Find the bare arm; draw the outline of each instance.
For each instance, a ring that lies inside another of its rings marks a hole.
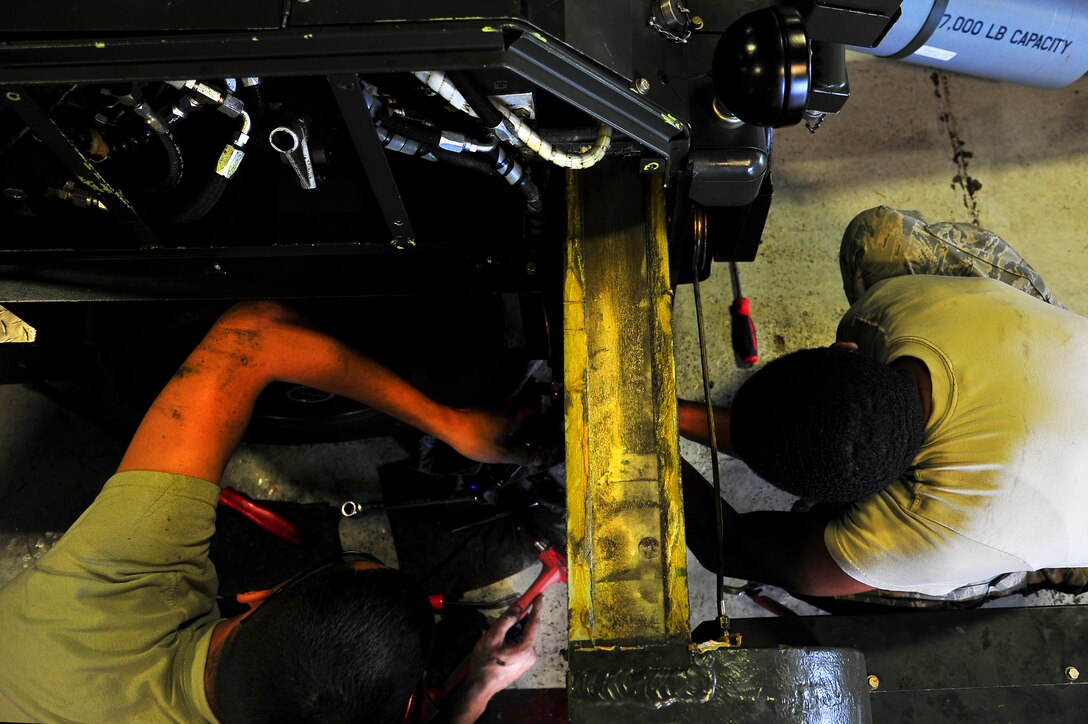
[[[680,399],[678,403],[679,433],[682,437],[709,446],[709,438],[705,403]],[[731,413],[728,408],[714,407],[714,417],[715,433],[719,450],[735,457],[736,454],[732,447],[731,438]]]
[[[762,511],[741,514],[718,496],[714,488],[688,462],[682,461],[683,500],[687,545],[707,570],[717,571],[719,564],[719,553],[724,553],[726,575],[780,586],[799,593],[818,596],[841,595],[870,590],[868,585],[858,582],[841,570],[828,553],[822,534],[832,514],[827,509],[805,513]],[[723,535],[720,546],[716,529],[715,505],[721,505],[723,521]]]
[[[436,403],[385,367],[314,328],[305,318],[283,305],[271,302],[244,302],[230,309],[220,318],[158,396],[138,428],[117,470],[150,470],[184,474],[217,483],[249,421],[258,395],[271,381],[283,381],[310,386],[359,401],[445,441],[466,456],[484,462],[528,462],[529,452],[509,450],[503,444],[509,422],[504,416],[475,411],[460,411]]]
[[[772,511],[733,514],[726,524],[724,548],[733,568],[731,575],[777,585],[798,593],[816,596],[846,595],[872,590],[871,586],[855,580],[842,570],[827,551],[823,535],[828,519],[822,515]]]

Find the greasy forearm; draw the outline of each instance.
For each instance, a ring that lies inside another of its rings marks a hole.
[[[265,384],[276,381],[306,385],[357,401],[396,418],[428,434],[438,435],[456,422],[457,411],[436,402],[384,366],[317,328],[307,319],[285,307],[274,305],[266,309],[259,309],[250,325],[259,329],[260,347],[257,351]],[[224,318],[224,323],[231,323],[229,315]]]
[[[360,401],[433,435],[445,425],[454,424],[456,412],[434,402],[389,370],[319,330],[291,309],[271,302],[250,302],[237,305],[223,314],[155,400],[136,433],[118,470],[147,469],[180,473],[217,482],[249,423],[257,397],[267,385],[277,380],[307,385]]]
[[[709,436],[705,403],[686,400],[678,400],[678,409],[679,431],[682,437],[709,446]],[[730,455],[736,456],[732,446],[731,427],[731,413],[728,408],[714,407],[714,423],[718,449]]]

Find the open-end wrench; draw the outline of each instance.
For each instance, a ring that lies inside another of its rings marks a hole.
[[[305,118],[296,115],[288,117],[283,124],[271,130],[268,137],[270,145],[284,158],[297,175],[301,188],[308,190],[315,189],[317,184],[308,143],[308,123]]]

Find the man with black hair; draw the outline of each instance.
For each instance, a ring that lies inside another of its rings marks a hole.
[[[208,557],[221,476],[249,421],[258,394],[273,380],[307,385],[363,402],[441,439],[466,456],[482,462],[532,463],[532,453],[504,445],[512,420],[498,414],[453,409],[437,403],[383,367],[318,330],[293,310],[270,301],[237,304],[220,318],[163,389],[140,424],[116,472],[93,503],[50,552],[0,590],[0,716],[1,720],[340,721],[399,722],[423,673],[433,638],[433,621],[425,593],[405,575],[367,557],[331,561],[271,591],[250,595],[250,612],[221,620],[215,600],[218,579]],[[507,642],[505,635],[524,611],[517,611],[493,624],[474,649],[469,677],[447,713],[453,721],[471,721],[482,712],[488,700],[533,665],[538,616],[534,605],[521,636]]]
[[[762,511],[740,515],[723,501],[727,574],[782,585],[798,593],[820,596],[855,594],[875,589],[942,598],[965,586],[990,583],[1009,573],[1088,565],[1088,447],[1083,413],[1088,401],[1088,320],[1061,307],[1039,276],[1008,244],[987,230],[968,224],[927,224],[921,214],[880,207],[860,213],[845,231],[840,258],[846,294],[852,305],[839,324],[836,341],[830,348],[802,350],[773,361],[752,375],[736,393],[732,408],[715,410],[717,446],[747,463],[758,476],[805,501],[792,512]],[[690,546],[705,567],[717,569],[719,548],[707,531],[714,529],[714,491],[688,469],[684,493]],[[691,439],[708,442],[704,404],[680,401],[680,432]]]

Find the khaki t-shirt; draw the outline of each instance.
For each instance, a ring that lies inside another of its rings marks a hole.
[[[923,360],[933,381],[932,408],[922,448],[908,473],[888,488],[857,503],[825,529],[825,542],[833,559],[851,577],[878,588],[941,595],[963,585],[986,581],[1005,572],[1088,565],[1088,319],[1037,300],[996,280],[909,275],[879,282],[850,309],[839,325],[838,340],[858,342],[860,353],[888,363],[905,355]]]
[[[113,476],[90,507],[48,553],[0,590],[0,721],[216,721],[204,694],[203,676],[210,637],[219,614],[215,599],[218,582],[207,552],[214,529],[218,487],[203,480],[158,472],[127,472]]]

